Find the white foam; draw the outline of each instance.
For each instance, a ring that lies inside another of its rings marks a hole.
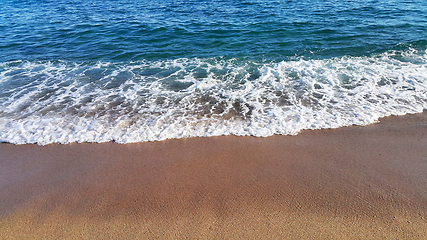
[[[179,59],[172,61],[120,63],[73,63],[61,61],[55,62],[10,62],[0,64],[0,83],[2,88],[0,98],[0,141],[18,144],[30,143],[47,144],[51,143],[98,142],[114,141],[120,143],[155,141],[174,138],[227,135],[249,135],[263,137],[275,134],[295,134],[304,129],[336,128],[351,125],[365,125],[373,123],[383,116],[422,112],[427,106],[427,58],[425,53],[409,51],[399,53],[391,51],[374,57],[348,57],[319,60],[299,60],[274,63],[260,63],[235,59],[228,60],[216,59]]]

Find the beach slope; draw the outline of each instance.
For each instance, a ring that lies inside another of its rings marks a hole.
[[[427,113],[380,119],[380,123],[362,127],[355,126],[329,130],[304,131],[296,136],[276,136],[265,138],[227,136],[206,138],[196,138],[122,145],[113,143],[95,144],[86,143],[61,145],[53,144],[44,146],[0,144],[0,239],[249,239],[406,239],[427,239]]]

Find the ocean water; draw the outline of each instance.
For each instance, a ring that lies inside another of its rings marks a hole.
[[[269,136],[276,134],[295,134],[305,129],[337,128],[345,126],[370,124],[385,116],[422,112],[427,106],[427,1],[423,0],[221,0],[116,0],[0,0],[0,141],[17,144],[34,143],[109,142],[127,143],[202,136],[234,135]]]

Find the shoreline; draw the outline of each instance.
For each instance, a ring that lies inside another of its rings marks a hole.
[[[67,239],[120,238],[198,239],[239,238],[267,239],[272,238],[333,238],[403,238],[418,239],[427,238],[427,143],[427,111],[419,114],[387,117],[370,126],[352,126],[335,129],[305,130],[294,136],[275,136],[263,138],[229,136],[181,139],[129,144],[95,143],[53,144],[42,146],[32,144],[26,145],[0,143],[0,239],[63,238]]]

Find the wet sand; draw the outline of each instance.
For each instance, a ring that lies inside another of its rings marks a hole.
[[[427,113],[381,119],[380,123],[364,127],[355,126],[329,130],[305,131],[296,136],[276,136],[264,138],[225,136],[227,137],[197,138],[122,145],[112,143],[96,144],[91,143],[60,145],[54,144],[45,146],[0,144],[0,239],[344,239],[427,239]]]

